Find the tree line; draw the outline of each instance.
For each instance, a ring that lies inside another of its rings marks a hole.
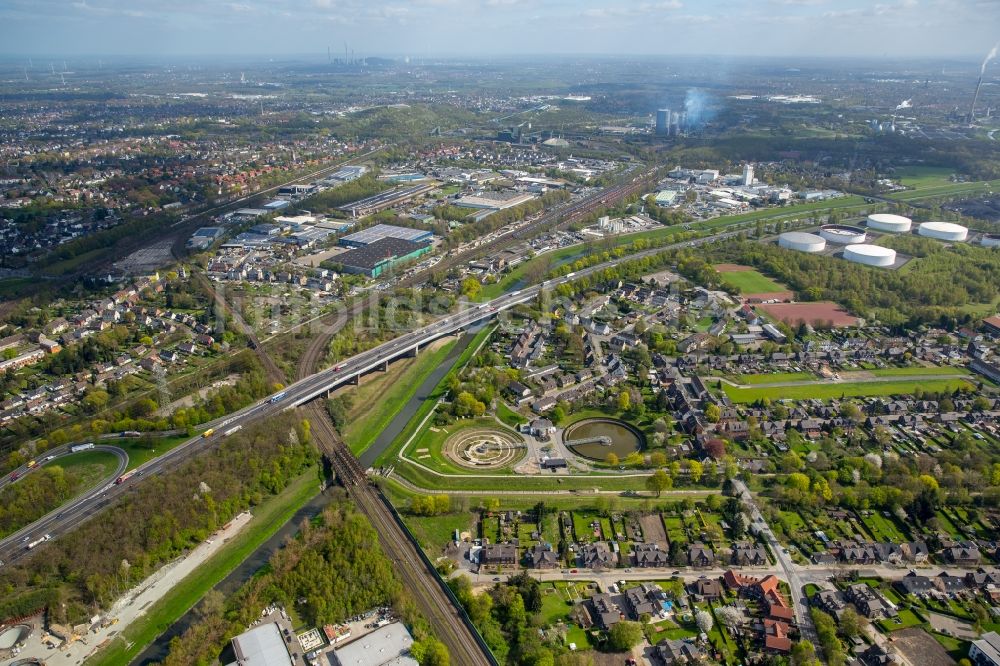
[[[408,625],[416,640],[411,652],[422,666],[447,666],[449,659],[446,647],[431,636],[425,620],[419,615],[395,574],[392,563],[381,550],[376,532],[367,520],[345,501],[328,506],[318,518],[301,522],[299,533],[271,557],[266,567],[228,599],[217,593],[208,594],[197,609],[198,620],[182,635],[173,639],[164,666],[184,666],[195,663],[211,663],[218,658],[226,643],[259,618],[262,609],[274,604],[293,609],[303,625],[312,626],[341,623],[351,617],[378,607],[392,606]]]
[[[198,544],[237,515],[285,489],[289,482],[318,462],[307,423],[297,422],[292,415],[282,415],[266,423],[246,428],[170,472],[148,478],[96,516],[68,534],[38,547],[30,556],[0,568],[0,618],[15,617],[39,609],[39,599],[59,600],[54,604],[46,604],[52,621],[77,623],[108,607],[116,598],[182,552]]]

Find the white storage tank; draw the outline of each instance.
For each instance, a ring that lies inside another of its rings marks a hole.
[[[863,228],[846,225],[829,224],[820,227],[819,235],[829,242],[843,245],[864,243],[867,239],[867,233]]]
[[[820,236],[813,234],[801,232],[786,232],[779,235],[778,245],[783,248],[812,253],[824,251],[826,245],[826,240]]]
[[[918,230],[918,235],[940,240],[960,242],[966,240],[968,233],[968,229],[964,226],[948,222],[924,222],[919,225]]]
[[[910,231],[912,224],[912,219],[902,216],[893,214],[881,213],[868,215],[866,223],[869,228],[881,231],[896,233],[902,233]]]
[[[980,243],[983,247],[988,247],[995,248],[1000,247],[1000,234],[983,234]]]
[[[850,261],[876,267],[888,267],[894,265],[896,258],[896,251],[889,248],[868,244],[857,244],[847,246],[844,251],[844,258]]]

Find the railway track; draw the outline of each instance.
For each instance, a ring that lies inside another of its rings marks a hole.
[[[600,207],[615,203],[640,191],[647,186],[657,171],[650,170],[629,181],[593,194],[581,200],[547,213],[534,222],[512,233],[501,236],[490,242],[443,259],[431,269],[421,271],[400,281],[397,286],[407,287],[423,283],[435,272],[446,270],[480,256],[505,249],[550,228],[561,228],[579,220]],[[301,379],[317,371],[333,337],[346,323],[363,311],[366,303],[362,299],[346,310],[317,321],[323,330],[313,337],[298,364],[297,377]]]
[[[408,534],[404,532],[380,490],[369,482],[359,463],[340,438],[320,402],[313,402],[306,408],[317,443],[358,508],[364,513],[378,533],[383,549],[393,562],[401,579],[412,594],[419,608],[436,632],[436,637],[447,646],[452,663],[464,666],[491,666],[496,663],[469,627],[462,611],[456,606],[445,592],[435,573],[430,570]]]

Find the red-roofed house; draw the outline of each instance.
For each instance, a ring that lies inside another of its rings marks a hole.
[[[783,622],[769,619],[765,619],[763,623],[764,643],[766,649],[770,651],[785,653],[789,653],[793,642],[788,636],[789,630],[789,626]]]
[[[1000,314],[984,319],[983,324],[985,330],[992,335],[1000,335]]]

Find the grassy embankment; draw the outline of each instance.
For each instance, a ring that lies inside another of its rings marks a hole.
[[[398,368],[390,367],[389,372],[354,389],[354,403],[346,426],[341,434],[355,455],[359,455],[370,446],[398,412],[412,397],[426,378],[443,362],[457,341],[451,340],[439,347],[397,364]]]

